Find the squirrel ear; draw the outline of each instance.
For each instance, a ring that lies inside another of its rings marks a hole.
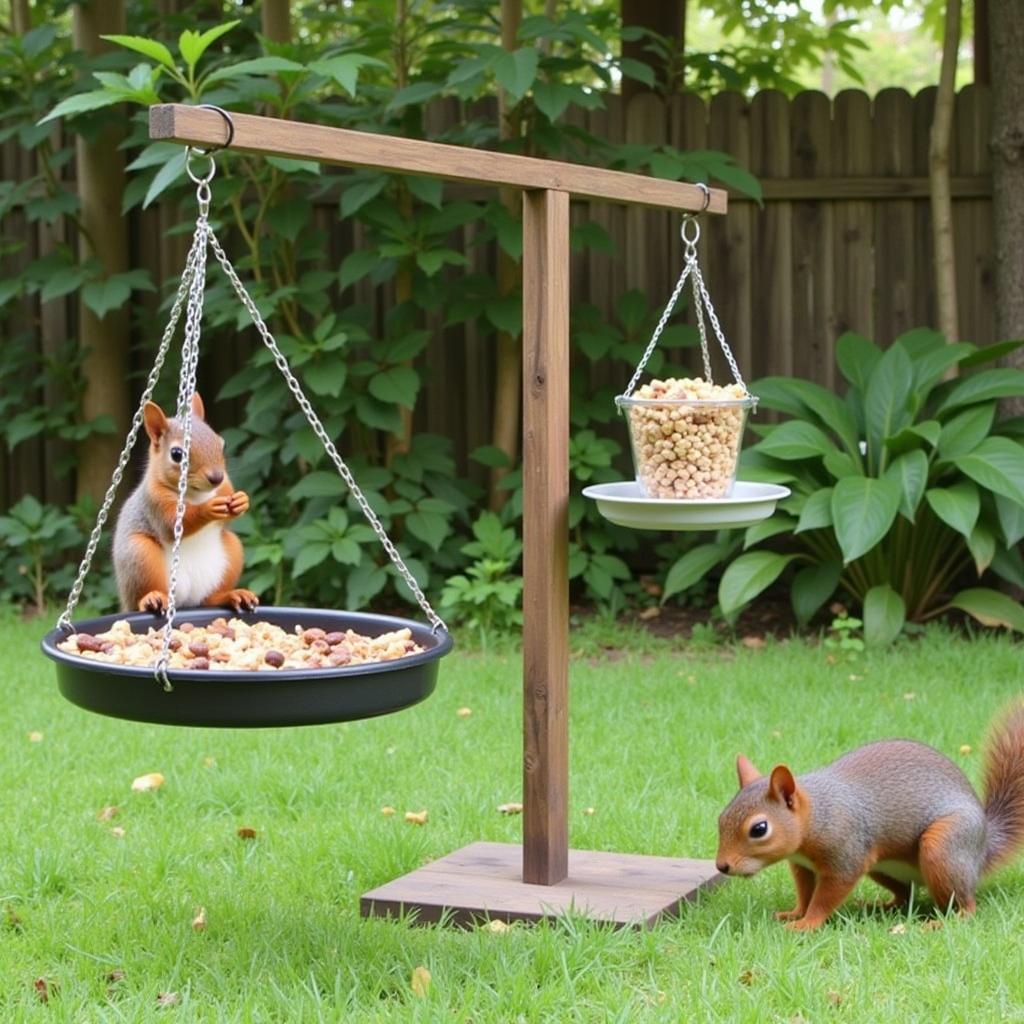
[[[168,428],[168,421],[163,411],[155,402],[147,401],[144,407],[144,423],[148,435],[154,443],[158,443]]]
[[[769,796],[787,805],[791,810],[794,806],[794,799],[796,791],[796,783],[791,771],[786,765],[780,764],[772,770],[769,786]]]
[[[739,784],[741,789],[748,784],[762,777],[762,773],[756,768],[750,760],[740,753],[737,757],[736,766]]]
[[[198,392],[194,392],[192,398],[191,406],[194,416],[199,419],[205,420],[205,411],[203,402]]]

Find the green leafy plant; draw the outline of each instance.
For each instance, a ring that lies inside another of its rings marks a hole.
[[[478,631],[483,642],[493,635],[511,631],[523,621],[520,607],[523,579],[513,570],[522,553],[522,546],[514,530],[503,526],[497,514],[486,512],[478,517],[472,527],[474,540],[462,546],[462,552],[474,560],[464,573],[454,575],[446,581],[441,597],[442,611],[452,619]]]
[[[30,595],[36,612],[41,615],[46,609],[46,597],[52,569],[61,567],[65,552],[81,543],[82,537],[72,516],[52,506],[45,506],[29,494],[11,507],[6,515],[0,517],[0,538],[4,543],[2,582],[14,597]]]
[[[829,633],[823,641],[824,646],[850,660],[854,660],[865,648],[865,644],[860,633],[864,625],[861,619],[849,615],[844,612],[834,617],[829,627]]]
[[[859,335],[848,333],[837,341],[837,362],[849,388],[844,399],[805,379],[766,378],[751,386],[764,406],[790,417],[778,425],[751,425],[763,439],[743,453],[743,477],[785,484],[794,490],[777,515],[744,531],[741,554],[735,539],[704,547],[702,569],[711,568],[714,550],[731,560],[718,585],[721,610],[729,618],[789,570],[793,610],[804,624],[839,590],[863,610],[865,641],[870,644],[888,643],[907,621],[919,622],[956,608],[985,623],[1024,631],[1024,609],[1007,595],[989,587],[961,587],[961,580],[991,572],[1017,586],[1024,586],[1024,564],[1017,546],[1024,535],[1024,432],[1020,420],[997,420],[998,399],[1024,393],[1024,372],[1011,368],[981,368],[1024,344],[1010,341],[982,348],[968,343],[947,344],[935,331],[919,328],[902,335],[885,351]]]

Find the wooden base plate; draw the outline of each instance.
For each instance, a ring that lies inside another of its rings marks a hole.
[[[589,851],[570,850],[568,878],[552,886],[527,884],[522,881],[522,846],[515,844],[476,842],[362,895],[361,912],[364,917],[412,915],[416,923],[435,923],[442,919],[466,926],[487,919],[535,921],[571,912],[617,926],[650,926],[662,916],[676,916],[684,902],[723,879],[711,861]]]

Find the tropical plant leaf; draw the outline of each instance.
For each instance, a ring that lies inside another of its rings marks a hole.
[[[997,543],[994,533],[982,523],[978,523],[967,540],[967,546],[971,553],[979,578],[991,564],[995,556]]]
[[[684,591],[707,575],[715,566],[721,562],[725,554],[725,546],[716,543],[698,545],[685,553],[671,566],[666,577],[661,598],[662,604],[676,594]]]
[[[960,592],[949,602],[950,606],[965,611],[986,626],[1007,628],[1024,633],[1024,609],[1019,602],[1000,592],[987,588],[972,588]]]
[[[1001,494],[995,494],[995,503],[997,516],[1002,534],[1007,547],[1015,547],[1024,536],[1024,507],[1018,502]]]
[[[744,534],[743,548],[745,550],[762,541],[783,533],[792,532],[797,523],[796,519],[781,512],[777,513],[747,528]]]
[[[937,449],[940,456],[949,459],[972,452],[989,434],[995,417],[996,405],[993,401],[972,407],[952,418],[943,426],[937,444]]]
[[[865,595],[863,610],[864,634],[865,643],[869,646],[881,647],[890,644],[901,632],[905,621],[906,613],[904,599],[887,582],[871,588]]]
[[[900,513],[908,520],[913,523],[927,483],[929,466],[929,460],[924,451],[917,449],[902,454],[892,462],[886,471],[885,478],[894,481],[900,489]]]
[[[790,405],[794,399],[817,418],[819,427],[833,431],[848,454],[859,462],[860,456],[856,421],[850,408],[843,399],[819,385],[809,381],[790,378],[770,377],[759,380],[752,390],[768,408],[779,408],[778,395],[786,395]],[[804,418],[806,413],[797,406],[798,411],[790,414]],[[773,397],[766,398],[765,393]]]
[[[962,481],[949,488],[932,488],[927,491],[925,497],[932,509],[939,518],[954,530],[969,540],[977,522],[980,509],[980,496],[977,488],[971,481]]]
[[[804,627],[837,589],[843,566],[837,561],[832,561],[802,568],[793,578],[791,589],[791,603],[798,623]]]
[[[865,393],[864,410],[868,448],[869,466],[873,466],[878,473],[884,471],[887,454],[884,445],[885,439],[897,433],[909,424],[911,417],[909,403],[914,381],[913,366],[904,348],[894,345],[887,350],[873,370]]]
[[[936,420],[927,420],[920,423],[905,427],[897,434],[885,439],[886,448],[895,456],[911,450],[921,448],[921,440],[925,441],[934,448],[940,435],[942,425]]]
[[[837,482],[832,494],[832,514],[836,534],[846,565],[874,547],[886,534],[899,510],[901,491],[893,480],[860,477],[849,477]]]
[[[807,498],[800,512],[798,523],[794,532],[799,533],[809,530],[826,528],[832,526],[832,518],[831,505],[833,490],[832,486],[815,491]]]
[[[765,455],[786,461],[820,457],[836,450],[835,445],[821,430],[807,422],[799,420],[790,420],[779,425],[757,445],[758,450]]]
[[[983,363],[1000,359],[1024,346],[1024,338],[996,343],[988,346],[977,348],[975,352],[960,362],[961,369],[969,368]]]
[[[853,332],[846,332],[836,341],[836,359],[840,370],[846,380],[861,392],[865,391],[867,383],[883,353],[876,345],[866,338]]]
[[[987,438],[970,453],[950,460],[967,475],[987,489],[1011,499],[1024,507],[1024,447],[1010,439],[996,436]]]
[[[755,551],[742,554],[734,560],[724,572],[719,585],[718,595],[720,608],[726,619],[732,621],[743,606],[770,586],[797,556],[779,554],[771,552]]]
[[[936,415],[941,415],[959,407],[985,401],[1024,394],[1024,371],[1015,368],[1001,367],[972,374],[954,382],[936,410]]]

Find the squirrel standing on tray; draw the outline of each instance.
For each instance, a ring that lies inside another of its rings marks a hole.
[[[788,860],[796,887],[796,908],[775,914],[792,929],[816,929],[838,908],[864,874],[894,894],[888,908],[907,904],[911,883],[924,883],[941,909],[953,904],[964,914],[975,910],[975,890],[980,877],[1011,858],[1024,842],[1024,704],[1015,705],[996,723],[986,752],[983,804],[963,773],[951,760],[927,745],[907,740],[887,740],[860,747],[819,770],[797,777],[783,764],[764,777],[744,755],[737,760],[740,791],[719,817],[718,871],[746,877],[783,859]]]
[[[249,507],[248,495],[233,488],[226,471],[223,439],[205,423],[203,403],[198,394],[193,395],[188,481],[175,601],[180,606],[229,606],[236,611],[253,609],[259,604],[256,593],[236,587],[243,565],[243,549],[239,538],[223,525],[244,513]],[[113,541],[113,562],[123,609],[161,613],[166,607],[172,542],[183,449],[183,427],[177,419],[166,417],[160,406],[148,401],[144,408],[144,421],[150,444],[146,476],[125,503],[119,515]]]

